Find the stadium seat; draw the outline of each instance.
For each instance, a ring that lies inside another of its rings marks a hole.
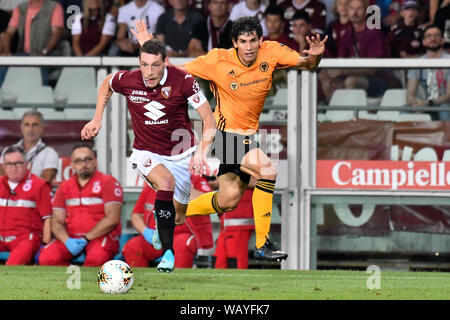
[[[64,110],[65,119],[68,120],[91,120],[93,117],[95,112],[95,108],[75,108],[66,107]]]
[[[96,104],[97,94],[97,84],[95,67],[63,67],[60,75],[57,81],[54,92],[54,98],[56,103],[79,104]]]
[[[54,108],[38,108],[37,110],[42,113],[43,116],[45,120],[64,120],[65,118],[64,111],[62,110],[57,110]]]
[[[4,80],[2,87],[2,100],[5,102],[16,102],[19,97],[30,96],[30,90],[33,90],[33,88],[38,88],[42,87],[42,78],[41,69],[38,67],[8,67]]]
[[[358,107],[363,106],[367,106],[367,95],[365,91],[361,89],[337,89],[333,94],[330,100],[329,106],[353,106]],[[347,121],[355,118],[353,110],[327,110],[325,114],[325,120],[334,122],[341,121]],[[367,111],[359,111],[357,116],[361,115],[363,117],[368,115]]]
[[[53,95],[53,91],[51,87],[47,86],[41,86],[39,88],[38,86],[31,88],[27,89],[26,95],[25,93],[19,94],[19,95],[16,102],[18,104],[53,104],[54,102]]]
[[[380,110],[384,107],[399,107],[407,105],[406,98],[406,89],[389,89],[385,91],[385,92],[381,100],[380,105]],[[399,116],[401,111],[387,111],[379,110],[377,113],[378,120],[389,121],[398,121]]]
[[[2,108],[0,108],[0,119],[3,120],[15,120],[16,118],[16,116],[13,110],[9,110]]]
[[[400,122],[419,121],[432,121],[431,115],[424,113],[425,114],[407,113],[401,113],[397,121]]]

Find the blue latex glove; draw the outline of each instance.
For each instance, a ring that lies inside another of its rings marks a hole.
[[[144,231],[143,234],[144,237],[147,242],[153,245],[153,240],[152,242],[153,235],[155,230],[147,227]]]
[[[83,251],[85,247],[88,243],[85,239],[81,238],[68,238],[68,239],[65,243],[65,245],[66,247],[73,256],[77,256],[79,254]]]

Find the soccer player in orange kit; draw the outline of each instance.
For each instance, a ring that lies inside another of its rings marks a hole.
[[[325,48],[326,36],[322,41],[319,35],[307,39],[310,48],[302,52],[308,56],[302,56],[297,52],[286,46],[275,41],[262,41],[262,30],[259,21],[252,17],[243,17],[233,21],[231,34],[234,48],[228,49],[213,49],[206,54],[178,67],[195,76],[208,80],[217,102],[214,114],[218,129],[211,149],[221,161],[218,174],[219,178],[219,190],[207,193],[189,202],[186,216],[211,214],[215,212],[220,213],[233,210],[239,202],[252,176],[257,179],[252,201],[254,212],[256,243],[255,258],[272,261],[286,259],[288,254],[276,248],[270,241],[268,236],[271,222],[273,195],[277,173],[277,169],[274,163],[259,147],[254,137],[259,125],[259,118],[272,82],[272,74],[276,69],[295,67],[301,69],[313,70],[318,66]],[[141,45],[153,37],[146,29],[143,21],[137,21],[136,28],[133,32]]]

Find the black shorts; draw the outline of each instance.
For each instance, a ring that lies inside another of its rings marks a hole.
[[[248,184],[250,180],[250,175],[241,171],[240,168],[240,164],[244,156],[251,150],[259,147],[259,145],[256,141],[254,135],[243,135],[232,133],[228,133],[223,131],[217,130],[216,135],[211,150],[213,155],[220,160],[220,164],[218,174],[218,176],[231,172],[239,176],[242,182]]]

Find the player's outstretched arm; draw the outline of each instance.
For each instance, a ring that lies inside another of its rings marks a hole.
[[[300,57],[297,67],[303,69],[312,70],[316,68],[319,64],[324,52],[325,48],[325,43],[329,37],[327,35],[322,41],[319,34],[310,38],[307,35],[306,39],[309,45],[309,50],[303,50],[303,54],[304,53],[309,55],[305,57]]]
[[[81,136],[82,140],[89,140],[95,138],[99,132],[101,128],[102,124],[102,119],[104,111],[109,100],[113,93],[110,85],[110,81],[114,74],[109,74],[102,83],[99,89],[97,100],[96,109],[93,119],[86,124],[83,128],[81,132]]]

